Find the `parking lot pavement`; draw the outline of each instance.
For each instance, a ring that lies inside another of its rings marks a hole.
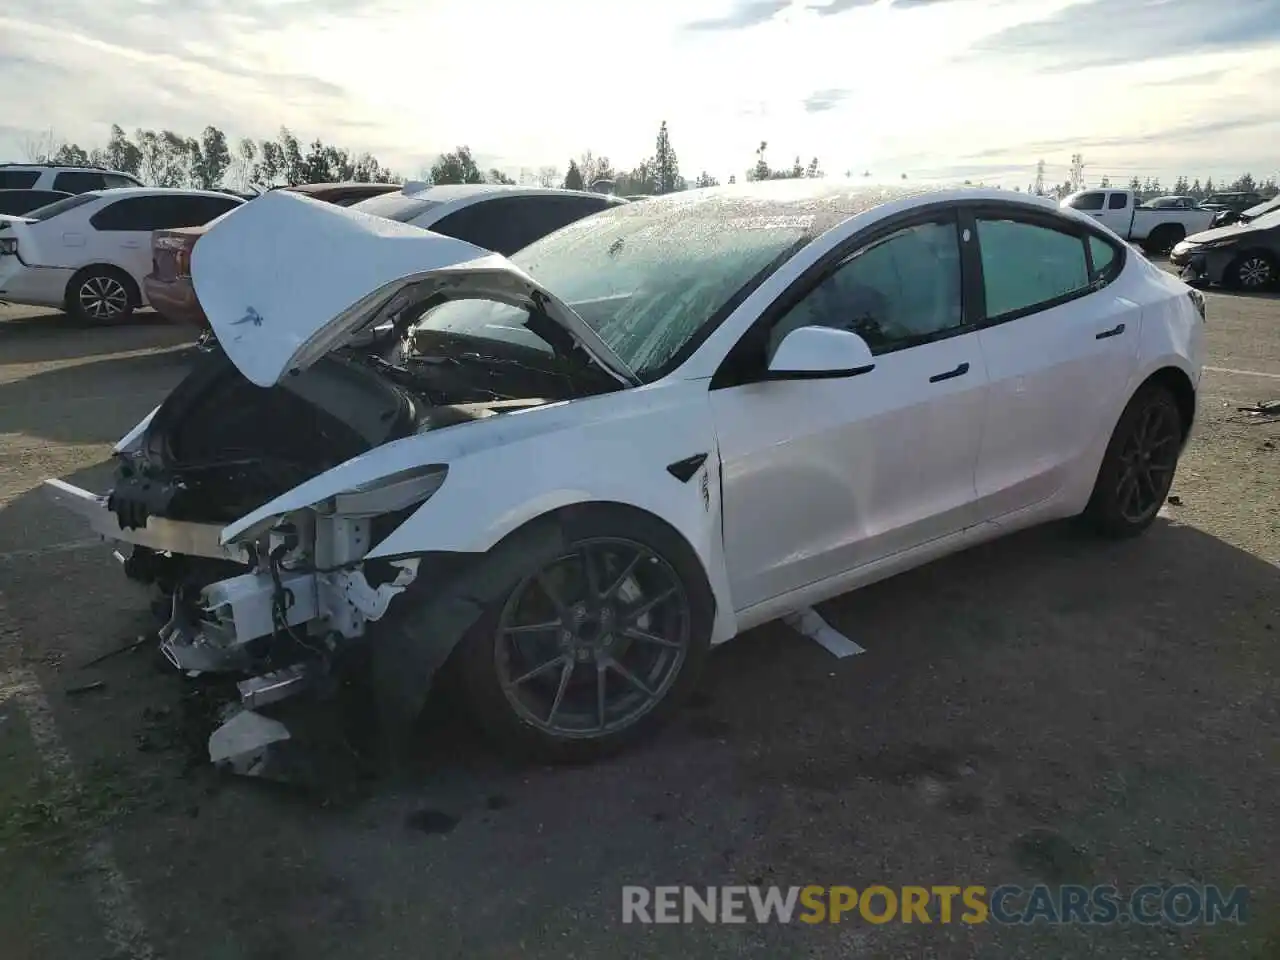
[[[1280,953],[1280,651],[1280,427],[1237,409],[1280,394],[1280,299],[1209,293],[1209,362],[1196,436],[1183,461],[1165,517],[1139,541],[1102,544],[1066,525],[1026,532],[824,604],[826,618],[868,649],[843,661],[776,625],[753,631],[716,651],[697,699],[655,742],[605,764],[553,770],[503,764],[441,703],[422,722],[420,756],[391,778],[337,781],[332,790],[310,795],[218,778],[203,765],[204,697],[140,650],[83,670],[78,665],[147,631],[146,599],[128,588],[106,551],[32,492],[46,475],[101,484],[110,444],[180,380],[191,355],[183,333],[154,322],[85,330],[56,315],[22,318],[0,307],[0,939],[11,958],[174,957],[225,960],[426,957],[955,957],[1196,957],[1264,960]],[[1082,927],[912,924],[626,926],[620,922],[622,884],[1028,885],[1038,881],[1136,885],[1180,881],[1251,887],[1251,921],[1243,926]]]

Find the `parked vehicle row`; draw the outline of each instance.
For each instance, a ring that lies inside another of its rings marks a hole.
[[[385,719],[412,720],[443,667],[485,729],[518,755],[571,760],[614,750],[650,729],[692,690],[710,648],[752,627],[974,544],[1050,519],[1080,515],[1106,537],[1140,535],[1160,510],[1196,415],[1206,298],[1138,255],[1116,233],[1077,211],[1025,195],[986,189],[886,190],[811,180],[754,183],[613,203],[505,257],[413,224],[422,211],[438,220],[538,194],[497,191],[445,215],[446,195],[410,188],[366,203],[404,208],[396,223],[279,190],[230,211],[193,248],[193,286],[220,346],[116,446],[115,484],[106,496],[50,479],[49,494],[129,553],[124,572],[170,597],[160,648],[178,670],[238,674],[242,708],[210,740],[211,757],[260,773],[284,728],[269,716],[272,702],[366,663]]]
[[[399,223],[404,223],[465,241],[481,248],[509,255],[568,223],[623,201],[599,194],[550,188],[479,184],[429,186],[418,181],[399,185],[350,184],[325,184],[285,189]],[[156,234],[154,255],[155,269],[146,281],[147,295],[157,310],[170,319],[204,328],[207,322],[192,285],[190,275],[191,253],[207,226]]]
[[[125,187],[79,193],[35,210],[24,216],[0,217],[0,301],[61,308],[86,323],[120,320],[147,303],[142,286],[151,265],[152,234],[157,230],[204,223],[245,202],[222,192],[141,187]]]
[[[1094,189],[1076,192],[1063,199],[1062,206],[1074,209],[1093,217],[1126,239],[1138,243],[1149,253],[1165,253],[1187,236],[1208,228],[1213,220],[1213,212],[1198,207],[1177,203],[1147,205],[1138,203],[1134,191],[1127,189]],[[1164,199],[1179,201],[1191,199],[1173,197]]]

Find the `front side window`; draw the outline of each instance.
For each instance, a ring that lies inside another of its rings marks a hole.
[[[569,225],[519,251],[510,259],[578,313],[640,379],[652,378],[688,344],[736,294],[765,275],[811,237],[816,215],[780,213],[774,207],[707,197],[658,206],[639,204],[617,205]],[[502,333],[490,307],[462,301],[443,305],[423,318],[422,327],[490,338]]]
[[[1075,209],[1085,211],[1096,211],[1102,209],[1105,194],[1101,192],[1088,192],[1080,195],[1070,201],[1069,206]]]
[[[987,318],[998,319],[1045,306],[1086,288],[1090,282],[1084,242],[1080,236],[1041,225],[1008,219],[980,217],[976,221],[983,270]]]
[[[770,358],[788,332],[803,326],[824,326],[848,330],[860,334],[875,354],[930,340],[964,325],[960,256],[956,224],[951,220],[908,227],[851,256],[784,315],[770,333],[768,348]]]

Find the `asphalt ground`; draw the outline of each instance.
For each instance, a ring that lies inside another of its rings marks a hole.
[[[427,712],[412,761],[391,776],[343,780],[340,790],[302,791],[218,776],[202,762],[203,698],[142,649],[85,669],[79,665],[152,629],[145,597],[125,581],[107,549],[35,491],[46,476],[101,487],[111,444],[179,382],[191,359],[189,336],[146,314],[113,329],[83,328],[57,313],[0,307],[0,957],[17,960],[177,957],[192,960],[494,957],[1098,957],[1280,958],[1280,422],[1238,409],[1280,395],[1280,298],[1211,293],[1200,419],[1161,520],[1136,542],[1102,543],[1066,523],[1023,533],[823,604],[822,615],[868,650],[843,661],[777,624],[752,631],[715,652],[696,700],[653,742],[594,767],[547,769],[502,762],[446,704]],[[622,885],[1024,885],[1043,883],[1138,885],[1182,882],[1251,888],[1246,924],[1033,925],[886,923],[633,925],[622,923]]]

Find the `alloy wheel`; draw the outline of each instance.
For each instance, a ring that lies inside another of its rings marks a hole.
[[[1250,289],[1257,289],[1263,287],[1269,283],[1272,277],[1272,267],[1269,261],[1260,256],[1251,256],[1242,261],[1237,269],[1237,273],[1241,286]]]
[[[78,295],[79,302],[85,314],[93,319],[102,320],[114,319],[124,314],[128,306],[128,293],[123,285],[113,277],[104,275],[98,275],[87,278],[80,288]]]
[[[661,703],[676,680],[687,657],[691,639],[692,610],[684,585],[671,565],[646,545],[620,538],[597,538],[579,542],[573,552],[554,560],[520,582],[509,596],[498,621],[494,652],[499,681],[508,703],[524,721],[560,739],[600,738],[631,726]]]
[[[1145,410],[1121,449],[1120,458],[1122,467],[1116,490],[1120,514],[1128,522],[1138,524],[1147,520],[1162,504],[1170,486],[1177,462],[1182,431],[1173,411],[1162,405],[1153,405]]]

